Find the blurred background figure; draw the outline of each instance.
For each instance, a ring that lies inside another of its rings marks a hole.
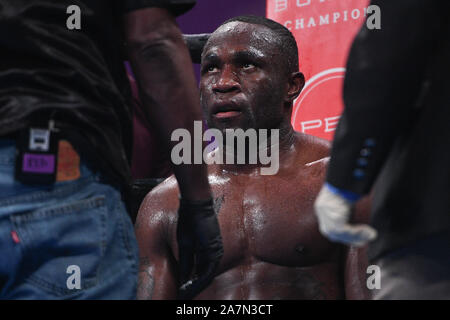
[[[381,270],[381,289],[375,291],[375,299],[450,299],[450,203],[450,127],[447,122],[450,117],[450,82],[448,76],[450,69],[450,26],[448,16],[449,3],[440,1],[402,0],[396,1],[374,0],[370,3],[381,8],[381,30],[369,30],[364,24],[354,42],[348,60],[344,91],[345,108],[335,135],[327,178],[315,205],[322,233],[333,240],[353,245],[362,245],[370,240],[369,255],[371,263],[379,266]],[[352,205],[362,196],[370,192],[373,187],[371,226],[350,224]]]
[[[169,154],[171,132],[182,127],[193,133],[194,120],[201,120],[198,92],[188,50],[174,17],[191,9],[196,2],[187,0],[61,1],[19,1],[1,0],[0,5],[0,152],[0,255],[9,259],[0,259],[0,296],[9,299],[49,299],[54,298],[103,299],[131,299],[135,297],[138,261],[138,250],[132,224],[123,200],[128,197],[131,178],[129,161],[132,147],[132,122],[130,106],[130,88],[123,61],[128,57],[137,81],[143,111],[157,134],[162,153]],[[187,223],[179,227],[186,250],[181,249],[185,272],[192,272],[194,254],[211,276],[223,252],[219,229],[213,208],[209,205],[212,199],[204,165],[180,165],[172,168],[180,185],[181,201],[180,211]]]

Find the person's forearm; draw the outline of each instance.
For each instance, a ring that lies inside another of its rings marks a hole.
[[[197,87],[191,61],[188,51],[181,34],[173,19],[163,19],[157,32],[150,32],[148,37],[137,38],[128,43],[128,54],[139,86],[142,103],[151,123],[155,126],[166,148],[165,152],[169,152],[178,142],[171,142],[172,131],[181,128],[187,129],[193,136],[194,121],[202,121],[201,112]],[[207,178],[206,164],[197,165],[172,165],[179,185],[181,197],[192,200],[201,200],[211,197],[211,193]]]

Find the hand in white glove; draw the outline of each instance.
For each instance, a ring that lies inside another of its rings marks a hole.
[[[319,222],[319,230],[323,235],[333,241],[355,246],[363,246],[368,242],[374,240],[377,236],[377,231],[368,225],[358,224],[353,225],[349,224],[353,203],[342,196],[336,191],[331,189],[329,185],[324,184],[314,204],[315,212]]]

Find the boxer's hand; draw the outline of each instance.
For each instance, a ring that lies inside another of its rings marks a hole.
[[[201,201],[189,201],[181,199],[178,213],[177,238],[179,250],[179,273],[181,285],[178,294],[178,299],[191,299],[199,293],[209,285],[213,279],[223,253],[223,245],[218,222],[213,205],[213,200]]]
[[[349,224],[353,203],[336,193],[330,190],[325,183],[322,188],[314,204],[315,212],[319,222],[319,230],[323,235],[333,241],[356,246],[363,246],[368,242],[375,239],[377,235],[376,230],[369,226],[361,224],[357,225],[353,225]]]

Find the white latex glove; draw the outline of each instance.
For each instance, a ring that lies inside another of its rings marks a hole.
[[[339,242],[349,245],[358,246],[363,246],[368,242],[374,240],[377,236],[376,230],[369,226],[361,224],[357,225],[352,225],[348,223],[350,219],[353,203],[336,193],[331,191],[325,184],[322,188],[314,204],[315,212],[319,222],[319,229],[322,234],[323,235],[332,241]]]

